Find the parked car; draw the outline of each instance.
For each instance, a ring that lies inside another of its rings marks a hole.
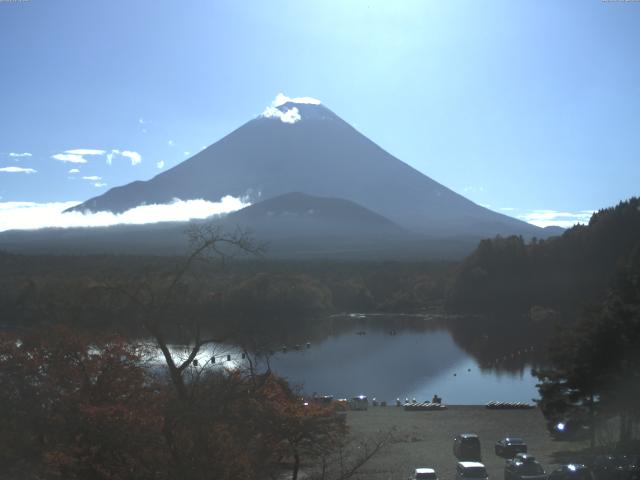
[[[640,480],[640,455],[629,455],[628,457],[629,461],[624,469],[624,480]]]
[[[638,456],[632,455],[608,454],[606,455],[600,455],[596,456],[591,464],[591,470],[596,480],[636,480],[640,479],[640,464]]]
[[[364,395],[360,395],[351,398],[348,403],[350,410],[367,410],[369,405],[368,398]]]
[[[606,455],[600,455],[596,456],[591,464],[591,470],[596,480],[622,480],[622,475],[625,464],[626,457],[619,455],[608,454]]]
[[[513,458],[519,453],[527,453],[527,446],[525,442],[520,438],[514,437],[506,437],[496,442],[495,447],[495,454],[501,457],[509,459]]]
[[[488,480],[488,474],[486,468],[483,463],[478,462],[468,461],[462,461],[457,463],[456,472],[456,480]]]
[[[504,472],[504,480],[546,480],[547,476],[545,471],[541,465],[536,460],[534,456],[524,453],[518,453],[514,458],[506,461]]]
[[[549,475],[548,480],[593,480],[592,474],[589,468],[582,464],[569,464],[561,466],[555,470]]]
[[[465,433],[457,435],[454,439],[453,448],[453,453],[456,458],[461,461],[481,461],[481,447],[478,435],[473,433]]]
[[[437,474],[433,468],[427,468],[421,467],[423,468],[416,468],[412,477],[410,477],[410,480],[438,480]]]

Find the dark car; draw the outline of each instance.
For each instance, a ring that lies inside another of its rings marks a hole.
[[[640,455],[631,455],[627,456],[628,462],[624,468],[624,480],[640,480]]]
[[[550,480],[593,480],[593,477],[589,468],[582,464],[567,464],[560,467],[552,472],[551,473],[548,478]]]
[[[591,470],[596,480],[636,480],[640,479],[640,468],[637,456],[608,454],[606,455],[600,455],[595,457],[591,465]]]
[[[453,449],[453,453],[456,458],[461,461],[481,461],[481,450],[480,441],[478,435],[473,433],[464,433],[458,435],[454,438]]]
[[[519,453],[512,459],[507,461],[505,465],[504,476],[504,480],[547,480],[547,475],[543,468],[536,460],[534,456],[523,453]]]
[[[519,453],[527,453],[527,446],[525,442],[520,438],[514,437],[506,437],[496,442],[495,447],[495,454],[501,457],[509,459],[513,458]]]

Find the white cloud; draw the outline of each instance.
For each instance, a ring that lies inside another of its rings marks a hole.
[[[190,154],[190,152],[189,151],[185,151],[183,152],[185,156],[191,155]]]
[[[278,108],[287,103],[306,104],[318,105],[322,103],[320,100],[310,97],[300,97],[292,98],[287,96],[282,93],[279,93],[272,102],[270,106],[266,107],[260,116],[267,118],[279,118],[284,123],[293,124],[302,119],[298,108],[296,107],[289,108],[283,112]]]
[[[127,150],[121,151],[117,149],[114,149],[106,154],[106,163],[111,166],[113,161],[114,156],[122,156],[131,159],[131,165],[134,166],[142,162],[141,156],[138,152],[132,151]]]
[[[172,147],[176,144],[175,143],[173,140],[168,140],[167,144]]]
[[[84,156],[89,155],[95,155],[100,156],[106,153],[104,150],[94,149],[71,149],[58,154],[51,156],[56,160],[72,163],[87,163],[87,159],[84,158]]]
[[[107,152],[105,150],[91,149],[73,149],[69,150],[66,150],[64,153],[76,155],[103,155]]]
[[[293,124],[300,120],[301,116],[297,107],[294,107],[294,108],[287,110],[280,118],[281,121],[285,123]]]
[[[142,159],[140,154],[138,152],[125,150],[120,153],[121,155],[130,159],[131,161],[131,165],[134,166],[140,163],[141,163]]]
[[[20,153],[12,152],[8,154],[10,155],[8,156],[17,158],[24,157],[31,157],[32,155],[31,153],[27,152]]]
[[[176,200],[170,204],[140,206],[126,211],[120,214],[115,214],[108,212],[89,213],[75,212],[61,213],[65,210],[76,205],[81,202],[36,203],[32,202],[0,202],[0,231],[15,229],[35,229],[49,227],[80,227],[107,226],[119,224],[141,224],[165,221],[184,221],[228,213],[248,206],[247,200],[226,195],[217,202],[212,202],[200,199],[183,201]]]
[[[143,118],[141,116],[138,120],[138,123],[142,125],[143,124],[145,124],[145,122]]]
[[[82,177],[84,180],[95,181],[101,180],[101,177],[99,176],[84,176]]]
[[[164,160],[161,160],[156,163],[157,168],[160,169],[164,168],[165,164]]]
[[[82,164],[87,163],[87,161],[82,155],[72,154],[66,154],[60,153],[62,154],[56,154],[52,156],[53,159],[64,162]]]
[[[300,97],[292,98],[287,96],[282,93],[278,93],[275,98],[272,102],[272,106],[276,107],[286,104],[284,103],[289,103],[308,104],[317,105],[322,104],[320,100],[310,97]]]
[[[564,212],[552,210],[533,210],[533,211],[520,215],[517,217],[527,222],[540,227],[555,226],[559,226],[565,228],[569,228],[577,224],[584,224],[588,223],[591,216],[594,212],[593,210],[584,210],[577,212]]]
[[[293,124],[302,119],[297,107],[290,108],[284,112],[273,106],[269,106],[263,111],[262,116],[266,118],[278,118],[284,123]]]
[[[76,174],[80,172],[80,170],[76,168],[73,168],[68,171],[69,174]]]
[[[25,174],[37,173],[37,170],[31,168],[27,168],[10,166],[11,167],[4,167],[0,168],[0,172],[9,173],[27,173]]]
[[[94,183],[94,185],[95,187],[100,188],[108,185],[106,184],[108,183],[101,182],[98,182]]]
[[[96,149],[71,149],[52,156],[54,159],[65,162],[76,163],[86,163],[89,161],[84,157],[88,155],[105,156],[107,165],[111,165],[115,156],[122,156],[130,159],[132,167],[142,162],[141,156],[138,152],[126,150],[122,151],[117,149],[113,149],[109,151]]]

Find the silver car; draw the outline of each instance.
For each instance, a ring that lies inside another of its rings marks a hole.
[[[489,477],[485,465],[479,462],[467,461],[457,462],[456,473],[456,480],[488,480]]]
[[[428,468],[422,467],[420,468],[416,468],[412,477],[410,477],[410,480],[438,480],[437,474],[433,468]]]

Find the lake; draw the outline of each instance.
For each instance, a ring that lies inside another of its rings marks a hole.
[[[365,335],[344,333],[298,351],[276,354],[271,360],[272,369],[292,382],[302,385],[306,393],[328,394],[337,397],[347,397],[362,394],[392,403],[397,398],[414,398],[418,401],[428,401],[437,393],[446,404],[481,404],[492,400],[530,402],[538,396],[535,386],[537,380],[526,367],[520,373],[480,368],[477,361],[455,344],[450,333],[445,330],[421,332],[397,332],[394,336],[382,331],[368,330]]]
[[[526,356],[516,361],[510,359],[509,368],[500,368],[500,363],[488,367],[486,361],[481,368],[481,362],[458,344],[447,328],[431,324],[419,323],[422,327],[401,328],[403,321],[394,321],[392,331],[387,320],[370,322],[362,317],[355,322],[339,321],[340,328],[331,328],[322,336],[311,339],[309,346],[299,337],[298,349],[290,342],[285,353],[279,348],[269,360],[272,370],[302,388],[305,394],[332,395],[336,398],[345,398],[361,394],[394,404],[396,398],[428,401],[437,393],[447,404],[483,404],[492,400],[530,402],[539,396],[535,387],[537,379],[530,374],[531,367]],[[218,366],[233,367],[242,362],[241,354],[232,348],[218,346],[213,350],[209,349],[200,356],[206,362],[215,350]],[[227,361],[226,355],[231,355],[231,361]]]

